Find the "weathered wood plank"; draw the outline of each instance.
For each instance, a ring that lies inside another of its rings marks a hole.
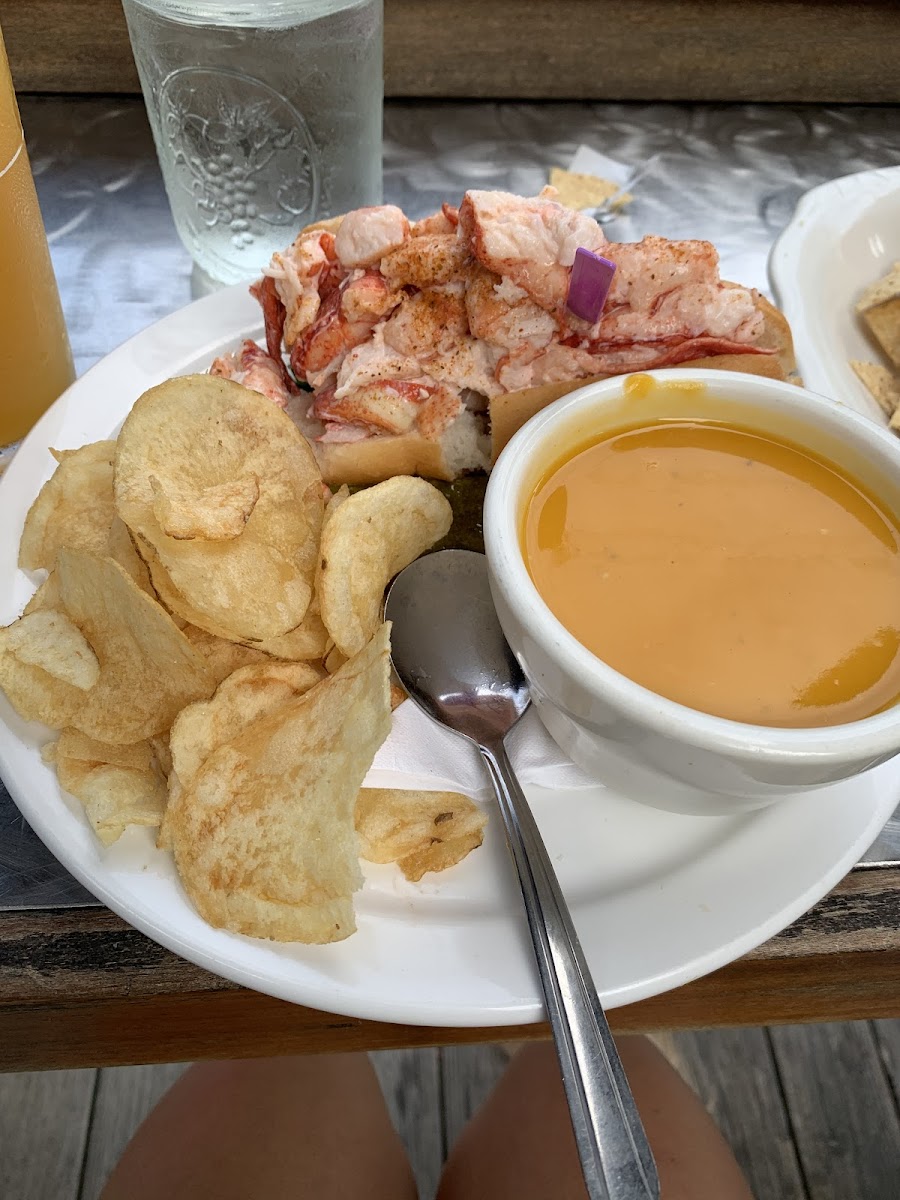
[[[707,1107],[731,1147],[748,1180],[756,1200],[809,1200],[792,1138],[790,1124],[772,1051],[763,1028],[658,1034],[653,1038]]]
[[[473,1046],[452,1046],[441,1049],[441,1083],[445,1147],[448,1153],[467,1122],[484,1101],[508,1065],[511,1051],[505,1046],[496,1044]]]
[[[62,1071],[44,1075],[28,1074],[0,1076],[0,1195],[7,1200],[77,1200],[81,1169],[97,1072],[90,1069]]]
[[[372,1053],[371,1060],[379,1079],[392,1120],[406,1148],[420,1194],[424,1198],[433,1197],[436,1191],[444,1156],[441,1122],[441,1096],[438,1051],[431,1048]]]
[[[436,0],[385,0],[385,92],[390,96],[530,98],[896,102],[896,5],[893,0],[718,0],[714,5],[705,0],[454,0],[452,36],[436,36]],[[27,91],[134,93],[138,85],[119,0],[3,0],[3,29],[18,86]]]
[[[79,1200],[98,1200],[102,1188],[133,1134],[161,1097],[183,1073],[189,1064],[169,1064],[105,1069],[100,1072],[88,1135]]]
[[[893,1092],[895,1104],[900,1113],[900,1021],[872,1021],[873,1032],[879,1052],[888,1080]]]
[[[338,1016],[286,1003],[247,990],[229,987],[218,990],[67,1002],[61,995],[41,1003],[0,1004],[0,1071],[204,1059],[432,1046],[547,1037],[547,1025],[482,1028],[451,1028],[389,1024]],[[618,1032],[646,1032],[660,1029],[900,1016],[900,953],[875,952],[868,954],[741,962],[657,998],[610,1012],[611,1025]]]
[[[231,989],[232,984],[184,961],[135,930],[105,908],[90,908],[59,910],[0,911],[0,1004],[41,1002],[59,995],[69,1001],[81,998],[141,996]],[[883,952],[885,957],[865,960],[890,972],[893,954],[900,954],[900,867],[880,867],[852,871],[827,897],[786,930],[745,957],[744,963],[765,963],[783,959],[834,958]],[[822,979],[827,988],[831,970]],[[896,1014],[873,1012],[872,1016]],[[711,1017],[711,1024],[724,1023]]]
[[[134,931],[105,909],[0,913],[0,1070],[127,1064],[207,1058],[500,1041],[506,1038],[546,1036],[546,1028],[539,1025],[515,1030],[410,1027],[362,1021],[294,1006],[239,988],[184,961]],[[880,868],[855,872],[799,923],[744,959],[666,995],[613,1011],[612,1024],[620,1031],[887,1017],[900,1017],[900,869]]]
[[[791,1118],[795,1142],[812,1200],[896,1200],[900,1186],[900,1128],[895,1103],[882,1069],[871,1026],[867,1022],[779,1028],[769,1031]]]

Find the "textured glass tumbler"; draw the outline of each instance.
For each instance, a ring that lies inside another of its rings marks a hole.
[[[381,200],[383,76],[382,0],[122,0],[168,197],[178,233],[206,279],[199,282],[226,284],[254,278],[273,252],[286,246],[304,224]]]

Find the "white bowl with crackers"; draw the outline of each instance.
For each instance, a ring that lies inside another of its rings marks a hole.
[[[832,180],[804,194],[792,219],[773,247],[768,272],[779,303],[791,326],[799,371],[806,387],[845,404],[884,424],[890,421],[900,399],[900,166],[866,171]]]

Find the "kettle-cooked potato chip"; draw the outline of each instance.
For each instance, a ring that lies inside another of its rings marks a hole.
[[[205,659],[207,666],[214,676],[217,685],[241,668],[259,664],[271,663],[273,659],[263,652],[219,637],[190,624],[186,624],[182,631],[194,647]]]
[[[168,826],[179,874],[194,905],[209,924],[252,936],[317,944],[340,940],[355,931],[352,894],[362,884],[353,814],[358,789],[377,749],[390,730],[388,626],[384,624],[360,654],[304,694],[263,715],[211,752],[190,785],[169,800]]]
[[[418,881],[428,871],[442,871],[459,862],[482,843],[486,816],[466,795],[449,792],[362,788],[358,795],[355,813],[355,822],[361,845],[360,853],[363,858],[376,863],[396,862],[409,880]]]
[[[270,659],[267,664],[256,664],[237,669],[222,682],[211,699],[193,703],[181,711],[171,729],[169,742],[173,768],[182,787],[190,787],[197,773],[212,752],[258,718],[280,707],[308,691],[324,677],[323,671],[307,663],[279,662]]]
[[[224,629],[200,613],[177,591],[151,546],[140,539],[141,551],[149,570],[153,588],[164,606],[179,620],[199,630],[198,622],[203,622],[203,628],[211,637],[239,646],[244,646],[253,654],[262,654],[268,657],[294,661],[313,661],[321,659],[325,652],[327,634],[319,612],[318,597],[314,594],[303,620],[296,628],[276,637],[257,640],[249,639],[235,639]],[[246,665],[245,661],[236,665]]]
[[[177,714],[187,703],[210,696],[216,682],[202,655],[190,643],[158,602],[145,593],[117,562],[85,552],[62,549],[58,558],[60,592],[65,611],[88,640],[100,664],[100,678],[90,692],[82,694],[82,703],[67,723],[101,742],[130,745],[167,730]]]
[[[114,842],[128,825],[158,826],[163,816],[166,800],[165,782],[150,743],[146,741],[131,745],[111,745],[96,741],[73,729],[65,729],[55,745],[54,754],[60,785],[82,802],[87,816],[99,839],[105,846]]]
[[[316,661],[324,657],[327,638],[327,633],[320,614],[318,599],[315,593],[304,618],[298,627],[277,637],[255,641],[248,640],[244,644],[276,658],[294,661]]]
[[[251,475],[189,491],[180,487],[176,481],[170,482],[168,492],[154,475],[150,477],[151,490],[154,496],[153,509],[163,533],[178,540],[190,540],[196,538],[213,541],[234,539],[242,532],[259,498],[260,490],[257,477]]]
[[[46,608],[21,617],[3,631],[2,648],[21,662],[41,669],[54,678],[85,692],[98,682],[100,670],[96,656],[81,632],[63,612]]]
[[[453,520],[451,505],[439,491],[421,478],[400,475],[359,492],[344,500],[329,517],[323,531],[318,585],[322,617],[326,628],[341,652],[349,656],[361,650],[378,626],[385,587],[393,576],[447,534]]]
[[[311,596],[324,503],[321,475],[311,448],[288,416],[264,397],[229,380],[206,374],[173,379],[144,393],[134,405],[119,435],[115,463],[116,510],[134,534],[149,543],[172,584],[194,614],[185,618],[207,630],[237,640],[274,638],[296,628],[304,618]]]
[[[53,452],[59,463],[52,477],[44,484],[26,516],[19,551],[19,566],[27,570],[43,568],[52,571],[60,546],[105,553],[109,529],[115,514],[113,490],[113,460],[116,442],[101,441],[73,450]]]
[[[41,584],[25,606],[22,615],[28,615],[32,613],[49,609],[62,610],[62,604],[59,592],[59,582],[57,573],[54,569]]]
[[[38,608],[0,631],[0,686],[15,710],[25,720],[41,722],[57,730],[69,724],[77,711],[85,705],[88,694],[82,685],[92,679],[97,669],[97,658],[80,631],[62,614],[52,609]],[[52,667],[52,672],[44,669],[44,665]]]
[[[104,553],[122,566],[140,588],[150,595],[154,594],[147,565],[136,550],[130,532],[121,518],[115,516],[110,526],[106,548],[97,553]]]

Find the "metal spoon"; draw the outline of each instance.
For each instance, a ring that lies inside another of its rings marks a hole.
[[[484,555],[448,549],[418,559],[397,576],[387,595],[385,617],[392,622],[392,660],[398,676],[417,705],[438,722],[475,743],[485,761],[504,822],[508,846],[517,869],[548,1014],[555,1040],[589,1200],[659,1200],[659,1184],[655,1164],[614,1042],[541,836],[507,755],[503,739],[531,703],[527,683],[503,635],[493,606]]]

